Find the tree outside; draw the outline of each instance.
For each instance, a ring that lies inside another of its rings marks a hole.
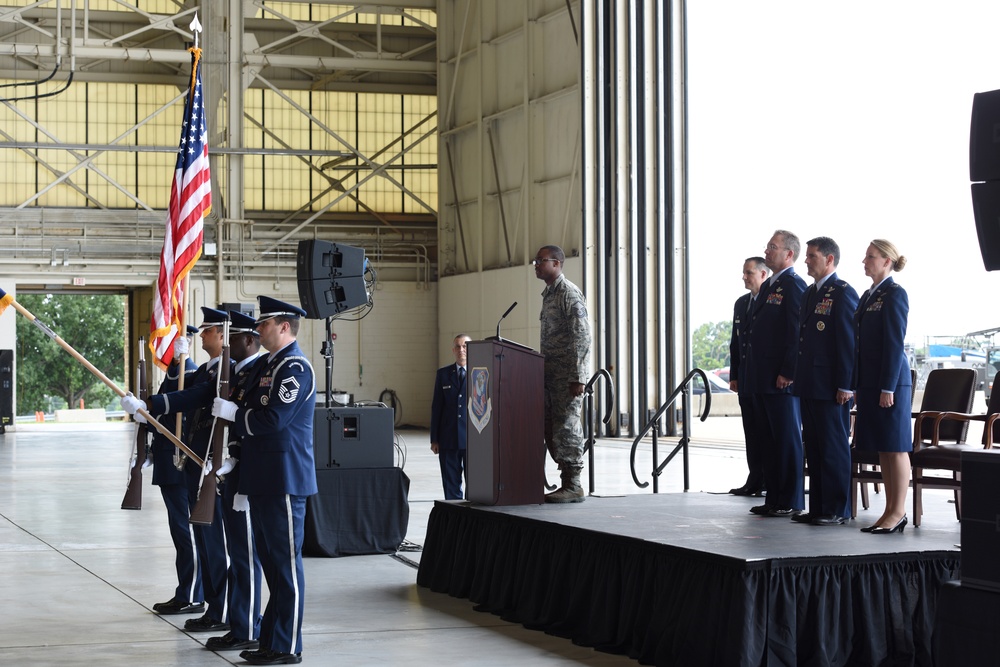
[[[732,321],[701,324],[694,332],[692,336],[692,356],[694,367],[700,368],[706,371],[729,366],[730,362],[729,346],[731,337],[732,327]]]
[[[77,408],[82,397],[86,407],[105,407],[113,401],[115,394],[105,384],[26,318],[19,317],[16,324],[17,346],[17,414],[30,414],[37,411],[49,411],[65,402],[67,407]],[[121,384],[124,373],[124,297],[117,295],[49,295],[26,294],[18,297],[20,303],[98,369],[114,382]]]

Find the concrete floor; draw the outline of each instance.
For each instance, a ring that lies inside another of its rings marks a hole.
[[[184,665],[188,667],[242,663],[237,652],[215,653],[205,650],[206,634],[187,634],[181,629],[188,616],[159,616],[151,611],[153,603],[169,599],[173,590],[173,556],[162,501],[147,472],[142,512],[120,510],[133,434],[131,424],[24,424],[0,437],[0,597],[0,663],[7,665]],[[472,610],[472,603],[427,591],[414,585],[420,550],[404,550],[400,554],[307,559],[303,665],[483,665],[636,665],[635,661],[594,651]],[[745,474],[739,418],[716,417],[694,425],[695,446],[691,448],[691,491],[723,491],[743,483]],[[425,430],[405,429],[397,433],[406,452],[404,470],[410,479],[410,519],[405,546],[422,546],[432,502],[441,497],[438,467]],[[596,495],[651,493],[634,485],[629,472],[629,442],[606,440],[596,446]],[[660,493],[682,491],[682,474],[678,457],[660,479]],[[640,481],[651,481],[649,445],[639,449]],[[548,480],[558,479],[551,462],[547,471]],[[734,502],[734,511],[745,512],[745,502]],[[661,457],[669,446],[661,441]]]

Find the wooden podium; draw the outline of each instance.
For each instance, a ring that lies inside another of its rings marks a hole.
[[[517,343],[501,340],[469,341],[467,349],[467,388],[468,398],[467,421],[468,499],[472,502],[489,505],[516,505],[539,504],[544,503],[544,360],[541,354]]]

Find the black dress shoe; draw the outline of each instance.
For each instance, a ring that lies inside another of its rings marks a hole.
[[[880,527],[882,526],[875,527],[871,530],[871,534],[889,534],[897,532],[902,534],[908,522],[907,516],[905,515],[892,527]]]
[[[765,516],[774,517],[793,517],[803,513],[803,511],[791,508],[776,508],[772,507]]]
[[[245,660],[249,660],[252,656],[257,657],[261,657],[269,653],[271,651],[269,649],[259,648],[255,650],[245,650],[240,652],[240,658]]]
[[[823,526],[832,525],[841,525],[847,522],[847,518],[839,515],[819,515],[812,518],[811,524]]]
[[[153,605],[152,610],[157,613],[163,615],[174,615],[180,614],[203,613],[206,605],[202,602],[190,602],[181,600],[174,598],[167,602],[157,603]]]
[[[768,516],[773,507],[765,504],[763,505],[755,506],[750,508],[750,512],[756,515],[763,516]]]
[[[809,513],[802,513],[798,514],[791,515],[791,521],[799,523],[807,524],[812,522],[815,517],[816,516]]]
[[[252,652],[245,656],[241,655],[249,664],[262,665],[297,664],[302,662],[301,654],[284,653],[267,650],[269,651]]]
[[[230,631],[224,635],[219,637],[212,637],[207,640],[206,645],[206,649],[213,651],[246,650],[256,650],[259,646],[258,640],[242,639],[234,636]]]
[[[224,623],[212,618],[207,613],[199,618],[186,621],[184,625],[184,629],[190,632],[205,632],[228,631],[230,627],[228,623]]]

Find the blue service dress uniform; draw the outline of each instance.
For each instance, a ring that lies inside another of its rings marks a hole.
[[[437,371],[432,401],[432,409],[430,433],[430,441],[438,443],[439,447],[438,455],[445,498],[449,500],[463,499],[462,485],[466,470],[467,455],[466,386],[466,368],[452,364],[441,368]]]
[[[244,640],[256,640],[259,635],[261,616],[261,600],[262,568],[254,541],[250,510],[238,511],[234,509],[235,496],[238,492],[241,468],[239,461],[243,458],[241,442],[231,432],[227,455],[237,461],[236,465],[225,477],[219,488],[222,499],[222,508],[227,545],[230,559],[229,578],[230,602],[230,632],[233,637]],[[230,400],[240,404],[248,391],[256,382],[267,354],[258,353],[237,363],[230,381]]]
[[[151,396],[147,403],[150,414],[156,417],[181,413],[185,415],[185,443],[195,452],[205,457],[210,450],[212,427],[215,419],[211,414],[211,406],[217,390],[217,381],[220,357],[216,357],[200,366],[190,378],[190,386],[186,385],[184,390]],[[200,525],[192,526],[200,559],[203,590],[207,605],[206,616],[220,623],[229,623],[228,558],[221,498],[217,496],[212,524],[208,526]],[[190,506],[196,505],[204,469],[189,458],[184,465]]]
[[[200,604],[204,599],[198,555],[192,526],[189,522],[191,507],[189,500],[187,480],[183,470],[179,470],[174,466],[175,445],[155,429],[151,429],[152,433],[151,452],[153,463],[152,484],[158,486],[167,511],[169,532],[175,549],[175,562],[178,582],[173,599]],[[167,368],[165,377],[156,393],[163,394],[176,391],[179,383],[179,364],[173,363]],[[198,366],[187,357],[185,368],[185,385],[189,385]],[[176,419],[164,417],[157,420],[172,432],[176,426]]]
[[[741,373],[740,382],[749,381],[754,404],[758,437],[764,454],[764,473],[767,492],[765,507],[774,510],[800,510],[804,508],[803,459],[799,398],[793,395],[791,386],[779,390],[776,385],[777,376],[794,378],[798,354],[798,334],[801,305],[806,286],[802,278],[791,267],[779,274],[764,282],[757,297],[747,330],[748,347],[746,361],[746,373]]]
[[[792,388],[799,398],[802,420],[802,434],[810,476],[809,513],[813,516],[828,516],[849,517],[850,461],[850,401],[842,405],[836,402],[838,390],[850,391],[854,360],[854,315],[859,301],[855,289],[832,273],[818,289],[815,284],[808,288],[802,306],[797,367]]]
[[[302,560],[306,498],[318,492],[313,449],[313,425],[315,406],[315,379],[313,369],[295,341],[266,357],[257,379],[238,406],[232,431],[241,441],[239,492],[248,496],[255,541],[270,593],[261,624],[259,641],[261,649],[296,654],[302,651],[301,629],[304,606],[304,576]]]
[[[854,382],[857,411],[855,426],[855,446],[869,451],[902,452],[912,450],[912,434],[911,411],[912,380],[904,345],[908,314],[908,294],[890,276],[873,290],[862,296],[854,319],[856,338],[856,361],[854,369]],[[885,409],[878,406],[882,390],[894,392],[893,406]]]
[[[749,472],[744,488],[751,492],[755,492],[764,488],[763,456],[762,448],[757,438],[757,429],[749,380],[745,381],[740,380],[746,372],[747,330],[751,317],[751,304],[756,305],[752,294],[748,292],[735,302],[730,347],[730,381],[737,381],[737,390],[745,439],[746,455]]]

